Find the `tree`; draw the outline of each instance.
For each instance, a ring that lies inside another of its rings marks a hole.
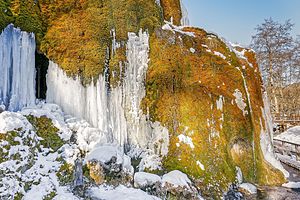
[[[271,108],[273,113],[279,113],[281,109],[280,110],[281,103],[280,103],[283,98],[283,88],[288,85],[291,81],[291,76],[293,68],[295,63],[293,62],[295,55],[294,53],[295,49],[295,43],[293,38],[291,35],[291,31],[294,25],[288,20],[282,24],[278,23],[271,18],[265,20],[262,24],[257,26],[256,29],[257,33],[252,38],[252,47],[256,51],[257,55],[258,61],[260,65],[264,82],[271,102]]]

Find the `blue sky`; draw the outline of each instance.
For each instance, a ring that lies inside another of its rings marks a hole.
[[[215,32],[219,35],[233,42],[237,42],[244,45],[248,45],[251,41],[251,37],[255,32],[255,27],[263,22],[264,19],[272,17],[273,19],[281,23],[290,18],[295,25],[294,28],[293,35],[300,35],[300,0],[183,0],[184,4],[188,9],[191,25],[204,28],[204,29]]]

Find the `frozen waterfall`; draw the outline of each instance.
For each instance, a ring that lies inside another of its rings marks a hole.
[[[24,32],[17,28],[14,28],[13,25],[8,25],[0,35],[0,105],[4,105],[8,110],[12,111],[16,111],[21,109],[22,107],[34,104],[35,102],[35,77],[36,73],[35,68],[35,49],[36,47],[34,34],[30,34],[26,32]]]
[[[124,67],[120,66],[120,72],[123,67],[124,76],[117,87],[107,88],[104,76],[100,76],[97,80],[86,86],[82,85],[78,77],[74,79],[68,77],[64,72],[57,64],[50,62],[47,77],[47,97],[46,101],[50,103],[56,103],[67,113],[79,118],[85,119],[95,127],[107,134],[108,141],[116,143],[120,145],[129,144],[136,145],[140,147],[151,149],[164,155],[167,153],[169,138],[167,129],[163,127],[157,122],[154,123],[150,122],[140,109],[140,103],[145,95],[145,87],[144,83],[148,66],[149,39],[149,35],[145,32],[140,31],[138,35],[134,33],[128,33],[127,52],[127,61]]]

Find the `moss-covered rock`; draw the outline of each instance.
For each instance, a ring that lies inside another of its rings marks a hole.
[[[249,50],[243,49],[246,59],[237,56],[238,51],[230,48],[215,35],[207,33],[203,30],[192,28],[184,28],[185,34],[170,31],[158,30],[151,36],[150,51],[150,61],[146,84],[146,96],[143,101],[143,106],[145,114],[149,110],[151,120],[161,122],[168,128],[171,135],[170,139],[169,154],[164,160],[164,167],[169,171],[178,169],[188,174],[196,181],[199,188],[206,195],[219,199],[235,180],[236,174],[236,166],[241,168],[246,181],[261,184],[281,184],[284,180],[283,175],[268,164],[264,159],[260,146],[260,131],[266,127],[260,125],[260,120],[263,120],[263,102],[261,88],[262,82],[254,54]],[[237,91],[241,94],[240,100],[236,95]],[[239,107],[242,101],[244,108]],[[191,31],[195,37],[191,37]]]
[[[37,135],[42,138],[41,144],[46,148],[50,148],[54,151],[57,151],[64,143],[64,141],[59,137],[58,133],[59,129],[58,129],[53,125],[52,120],[48,118],[45,116],[40,117],[40,118],[39,118],[31,115],[27,116],[28,121],[31,123],[36,131]]]
[[[142,0],[138,1],[132,0],[118,0],[106,1],[90,0],[84,1],[68,0],[62,1],[56,0],[52,1],[44,0],[39,1],[31,0],[24,1],[16,0],[7,0],[0,3],[1,14],[0,25],[1,30],[10,23],[14,23],[18,27],[27,32],[34,32],[36,36],[38,45],[38,50],[45,54],[48,58],[56,62],[71,76],[82,76],[84,84],[89,82],[103,72],[105,63],[109,63],[106,59],[114,59],[112,66],[113,69],[116,62],[124,60],[119,56],[123,53],[113,55],[112,53],[106,50],[111,47],[113,37],[111,33],[114,29],[116,33],[116,41],[125,44],[128,32],[137,32],[141,29],[147,30],[152,33],[155,28],[162,26],[162,20],[161,10],[154,0]],[[125,47],[121,50],[125,54]]]
[[[61,186],[62,184],[63,186],[72,184],[72,183],[74,179],[74,166],[70,164],[63,160],[62,164],[59,169],[60,170],[56,173],[56,177],[57,176]]]
[[[180,0],[160,0],[161,5],[163,9],[164,20],[165,19],[171,22],[171,18],[172,20],[175,25],[180,25],[181,20],[182,16],[181,6],[180,4]]]

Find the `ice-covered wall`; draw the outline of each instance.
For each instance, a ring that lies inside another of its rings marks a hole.
[[[136,145],[140,147],[147,148],[157,151],[166,156],[168,141],[168,130],[160,125],[158,122],[153,123],[148,120],[146,115],[144,115],[140,108],[140,103],[145,95],[145,78],[148,66],[149,56],[148,58],[149,46],[149,35],[145,32],[140,31],[138,35],[131,33],[128,34],[127,50],[127,62],[125,65],[124,74],[118,86],[113,88],[107,88],[107,84],[104,76],[100,76],[97,80],[86,86],[82,85],[79,78],[72,79],[65,74],[55,63],[51,62],[48,69],[47,82],[48,91],[47,92],[47,102],[59,104],[65,112],[74,116],[85,119],[95,127],[106,133],[110,142],[115,142],[121,145],[127,144]],[[163,138],[163,143],[160,142]],[[115,47],[113,46],[113,52]]]
[[[21,109],[22,107],[34,104],[35,102],[35,77],[36,73],[35,66],[35,50],[36,46],[34,34],[24,32],[17,28],[14,28],[13,25],[8,25],[0,35],[0,104],[4,105],[8,110],[12,111],[16,111]]]

